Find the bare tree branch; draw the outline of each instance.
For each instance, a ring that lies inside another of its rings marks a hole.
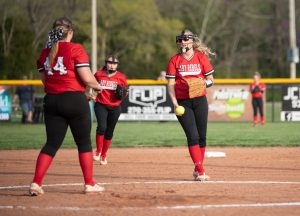
[[[199,37],[202,39],[206,33],[207,26],[208,22],[211,9],[214,2],[214,0],[208,0],[207,3],[205,11],[204,16],[202,23],[201,29]]]

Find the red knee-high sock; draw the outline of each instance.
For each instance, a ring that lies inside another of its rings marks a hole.
[[[204,162],[206,148],[204,147],[200,147],[201,155],[201,160],[203,166],[203,160]]]
[[[102,154],[101,154],[103,158],[106,158],[106,155],[109,148],[112,140],[108,140],[104,139],[103,145]]]
[[[104,135],[100,135],[96,134],[96,148],[97,146],[96,155],[97,155],[101,154],[103,146]]]
[[[92,185],[94,185],[95,184],[93,180],[93,153],[91,152],[86,152],[82,153],[79,153],[79,158],[80,164],[84,178],[85,184]]]
[[[53,159],[53,157],[49,155],[44,153],[40,153],[37,159],[36,164],[35,174],[33,179],[33,183],[34,182],[41,186],[42,184],[43,179]]]
[[[255,116],[253,118],[253,123],[256,124],[258,123],[258,118],[259,117]]]
[[[187,147],[189,148],[189,152],[192,159],[195,165],[195,169],[201,176],[204,172],[204,171],[202,163],[202,159],[200,147],[197,143],[197,145]]]
[[[264,125],[265,123],[265,117],[263,116],[261,116],[261,124]]]

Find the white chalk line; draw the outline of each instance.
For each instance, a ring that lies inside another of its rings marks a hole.
[[[192,181],[135,181],[131,182],[100,182],[97,184],[104,185],[121,185],[142,184],[175,184],[173,185],[180,184],[279,184],[292,185],[296,185],[300,184],[300,182],[279,181],[208,181],[204,182]],[[42,186],[44,187],[58,187],[79,186],[83,186],[83,183],[64,183],[60,184],[48,184]],[[29,184],[27,185],[22,185],[2,186],[1,185],[0,190],[16,189],[23,188],[28,188]]]
[[[135,207],[123,207],[117,208],[120,210],[179,210],[186,209],[184,210],[193,209],[203,209],[226,208],[231,208],[254,207],[277,207],[296,206],[300,206],[300,202],[284,202],[282,203],[258,203],[250,204],[252,203],[246,204],[224,204],[192,205],[185,205],[169,206]],[[9,205],[8,205],[6,206],[0,206],[0,211],[1,209],[24,210],[28,210],[32,209],[39,210],[56,210],[67,211],[102,211],[103,209],[107,210],[108,209],[114,209],[116,208],[108,207],[91,207],[85,208],[74,206],[52,206],[48,207],[32,206]]]
[[[104,185],[122,185],[143,184],[175,184],[173,185],[180,184],[279,184],[292,185],[296,185],[300,184],[300,182],[279,181],[208,181],[204,182],[192,181],[143,181],[135,181],[131,182],[101,182],[97,184]],[[59,184],[46,184],[42,186],[44,187],[58,187],[79,186],[83,186],[83,183],[63,183]],[[29,188],[29,183],[28,185],[10,186],[2,186],[1,185],[0,190],[14,189],[25,188]]]

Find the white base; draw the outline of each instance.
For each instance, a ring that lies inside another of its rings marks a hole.
[[[224,152],[205,152],[205,156],[206,158],[213,157],[226,157],[226,153]]]

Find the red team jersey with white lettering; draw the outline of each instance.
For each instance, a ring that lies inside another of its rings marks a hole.
[[[37,67],[39,72],[44,72],[45,76],[45,80],[44,87],[46,93],[55,94],[60,94],[64,92],[70,91],[85,92],[86,86],[81,80],[77,72],[76,73],[76,68],[85,67],[89,67],[89,58],[87,54],[82,45],[74,43],[68,42],[59,42],[58,44],[59,48],[56,56],[50,68],[49,66],[48,57],[51,48],[46,48],[42,50],[41,54],[37,62]]]
[[[200,78],[204,79],[205,77],[214,73],[213,67],[205,54],[195,50],[193,57],[189,60],[185,59],[181,54],[177,54],[170,58],[168,65],[166,79],[175,78],[175,93],[177,99],[189,99],[189,88],[186,79],[193,78]],[[206,95],[206,91],[201,95],[195,96],[198,97]]]
[[[124,87],[127,87],[127,83],[125,75],[118,71],[112,76],[108,77],[105,70],[101,69],[96,72],[94,76],[99,83],[102,88],[102,91],[98,93],[97,97],[96,98],[96,102],[107,105],[107,106],[111,107],[120,106],[121,102],[121,100],[116,98],[115,96],[115,92],[118,84]]]
[[[250,91],[252,95],[252,97],[257,98],[259,98],[263,96],[263,92],[264,92],[266,87],[264,83],[259,83],[258,86],[260,90],[262,90],[262,92],[260,91],[257,91],[253,92],[254,89],[256,85],[256,83],[251,83],[249,87],[250,89]]]

